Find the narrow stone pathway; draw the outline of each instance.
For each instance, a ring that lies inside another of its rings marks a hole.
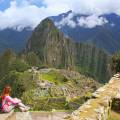
[[[16,120],[32,120],[32,118],[30,112],[17,112],[16,115]]]
[[[35,112],[31,113],[32,115],[32,120],[64,120],[64,119],[68,114],[69,113],[61,112],[47,113],[38,113],[40,112],[36,113]]]
[[[68,116],[68,113],[64,112],[27,112],[21,113],[23,112],[17,112],[16,115],[16,120],[64,120],[65,117]]]

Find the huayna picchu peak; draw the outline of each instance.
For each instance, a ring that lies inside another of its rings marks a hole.
[[[43,20],[35,29],[30,39],[29,39],[26,47],[25,50],[26,53],[30,52],[34,52],[35,54],[39,56],[41,63],[50,67],[63,68],[72,69],[77,70],[81,72],[91,76],[99,80],[102,80],[102,78],[106,78],[103,80],[108,80],[108,72],[107,67],[109,58],[108,54],[92,45],[75,42],[71,39],[64,36],[64,34],[54,25],[53,21],[47,18],[48,19]],[[104,82],[106,81],[101,81]]]

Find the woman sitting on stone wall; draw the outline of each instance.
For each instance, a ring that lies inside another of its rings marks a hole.
[[[25,112],[29,110],[31,108],[27,106],[26,106],[22,103],[20,99],[16,98],[13,98],[10,96],[11,88],[10,86],[5,86],[5,88],[4,88],[1,96],[2,100],[2,112],[9,112],[18,107],[22,112]]]

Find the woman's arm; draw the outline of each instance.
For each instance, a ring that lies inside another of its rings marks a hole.
[[[9,96],[6,96],[6,99],[7,101],[12,103],[13,104],[17,104],[21,102],[19,99],[15,99]]]

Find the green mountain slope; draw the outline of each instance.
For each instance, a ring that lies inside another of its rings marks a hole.
[[[97,45],[97,47],[101,48],[105,48],[104,49],[109,51],[107,52],[111,52],[112,54],[112,51],[119,51],[120,45],[118,40],[114,38],[117,37],[114,35],[116,34],[112,32],[108,29],[104,27],[101,27],[99,28],[98,29],[99,32],[96,32],[95,36],[94,34],[94,37],[88,39],[86,42]]]

